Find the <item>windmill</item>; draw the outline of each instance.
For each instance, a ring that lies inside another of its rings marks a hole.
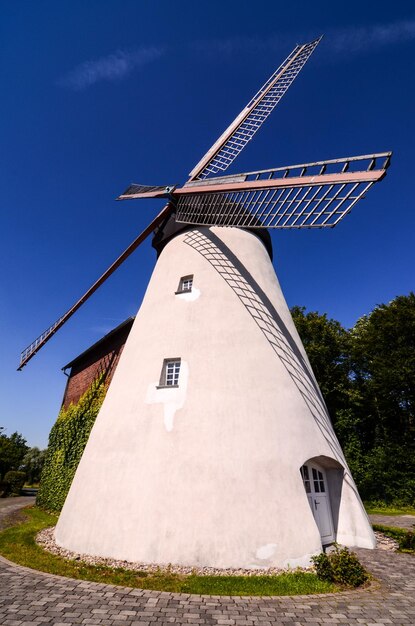
[[[272,250],[268,229],[333,228],[371,188],[384,177],[392,154],[387,152],[228,175],[222,174],[245,147],[281,99],[321,40],[297,45],[190,173],[190,179],[182,186],[130,185],[118,199],[165,198],[168,204],[75,305],[21,353],[20,370],[128,256],[151,234],[159,257],[143,301],[104,402],[94,426],[54,533],[59,544],[74,551],[132,561],[225,567],[262,567],[304,564],[326,544],[336,541],[350,546],[375,547],[374,537],[309,363],[281,291],[271,262]]]

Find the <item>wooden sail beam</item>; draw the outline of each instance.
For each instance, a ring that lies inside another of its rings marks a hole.
[[[389,165],[392,153],[388,152],[378,153],[313,162],[299,165],[293,165],[226,176],[188,182],[182,187],[148,187],[141,185],[132,185],[121,195],[117,199],[171,198],[174,202],[182,195],[204,194],[221,192],[223,193],[252,190],[269,189],[299,186],[365,182],[377,182],[383,178]],[[328,172],[330,168],[338,171]],[[353,166],[360,169],[353,171]],[[379,165],[381,158],[384,162]]]
[[[386,173],[386,170],[377,170],[373,171],[353,172],[327,174],[312,176],[304,176],[267,180],[250,181],[227,184],[223,183],[215,185],[205,185],[177,188],[172,197],[200,194],[208,194],[218,192],[227,193],[241,191],[297,187],[344,183],[367,182],[376,182],[382,179]]]
[[[163,209],[152,221],[134,240],[126,249],[82,296],[71,308],[27,347],[22,351],[18,371],[21,371],[28,362],[51,338],[69,319],[93,294],[115,271],[156,228],[168,217],[172,210],[172,206],[168,204]]]

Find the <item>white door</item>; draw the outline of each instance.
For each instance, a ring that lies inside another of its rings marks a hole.
[[[309,463],[302,466],[300,471],[303,479],[305,489],[313,515],[321,535],[322,544],[325,545],[335,541],[330,503],[326,478],[323,469],[314,464]]]

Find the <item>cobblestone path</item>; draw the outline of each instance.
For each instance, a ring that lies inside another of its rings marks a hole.
[[[74,580],[42,573],[17,566],[0,557],[0,626],[36,626],[42,624],[53,626],[92,624],[114,626],[133,626],[180,624],[204,624],[246,626],[322,626],[331,624],[344,625],[415,625],[415,556],[376,550],[357,550],[359,557],[366,566],[380,581],[368,590],[318,596],[270,597],[265,598],[245,597],[224,597],[202,596],[145,591]]]

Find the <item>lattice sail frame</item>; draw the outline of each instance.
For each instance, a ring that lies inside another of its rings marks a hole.
[[[180,223],[209,226],[226,226],[281,229],[318,228],[332,228],[349,213],[355,204],[363,197],[370,187],[385,176],[391,157],[391,152],[379,153],[296,165],[212,178],[204,181],[190,181],[180,188],[171,187],[150,191],[144,186],[130,186],[119,199],[155,198],[160,197],[168,198],[176,208],[176,221]]]
[[[172,193],[172,199],[176,199],[176,222],[208,226],[225,226],[280,229],[323,228],[333,227],[350,212],[353,207],[364,195],[372,185],[383,178],[390,161],[391,152],[366,155],[252,172],[228,177],[214,178],[203,184],[190,183]]]
[[[297,45],[291,53],[265,83],[231,124],[218,139],[190,173],[190,180],[204,179],[210,175],[226,170],[256,133],[287,91],[323,37],[319,38],[307,44]]]

